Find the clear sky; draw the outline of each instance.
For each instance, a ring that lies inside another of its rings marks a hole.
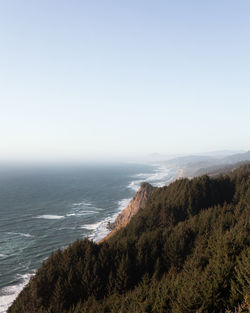
[[[69,158],[82,159],[142,155],[152,153],[193,153],[205,151],[229,149],[241,149],[246,150],[250,148],[250,0],[212,0],[208,1],[194,0],[150,0],[92,0],[36,0],[0,0],[0,159],[31,158]]]

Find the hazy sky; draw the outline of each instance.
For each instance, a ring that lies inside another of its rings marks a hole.
[[[153,153],[185,153],[227,149],[250,149],[250,0],[215,0],[211,1],[189,0],[154,1],[140,0],[87,1],[81,0],[16,0],[0,1],[0,155],[1,159],[28,158],[70,158],[115,157]]]

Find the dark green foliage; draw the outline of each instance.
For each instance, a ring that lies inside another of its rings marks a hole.
[[[149,199],[145,208],[139,211],[125,228],[120,230],[107,241],[98,245],[86,239],[77,241],[63,251],[58,250],[45,262],[18,297],[8,311],[10,313],[34,312],[51,313],[96,313],[101,312],[120,313],[151,313],[224,312],[240,305],[249,293],[249,275],[250,271],[249,251],[250,167],[246,165],[227,176],[212,179],[207,176],[202,176],[192,180],[184,179],[178,180],[167,187],[156,188]]]
[[[233,278],[231,282],[231,293],[232,297],[231,301],[233,302],[237,301],[241,301],[244,296],[250,294],[250,266],[249,262],[250,258],[250,249],[248,248],[249,249],[244,249],[241,253],[237,258],[236,265],[235,263],[233,274]]]

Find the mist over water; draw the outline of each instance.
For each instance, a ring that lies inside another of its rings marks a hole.
[[[141,182],[145,181],[158,186],[172,180],[176,175],[175,171],[163,167],[149,165],[118,164],[114,165],[90,165],[55,167],[32,167],[0,168],[0,212],[1,216],[0,223],[0,313],[5,312],[7,308],[28,281],[30,277],[51,252],[59,248],[65,248],[76,239],[88,236],[92,240],[97,241],[108,233],[106,226],[108,222],[112,221],[127,204],[139,187]]]

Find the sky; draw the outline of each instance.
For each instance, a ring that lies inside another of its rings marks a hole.
[[[81,0],[0,0],[0,160],[37,159],[43,160],[56,159],[80,160],[128,158],[152,153],[177,154],[229,149],[249,150],[250,144],[250,0],[212,0],[208,1],[192,0],[150,0],[104,0],[85,1]]]

